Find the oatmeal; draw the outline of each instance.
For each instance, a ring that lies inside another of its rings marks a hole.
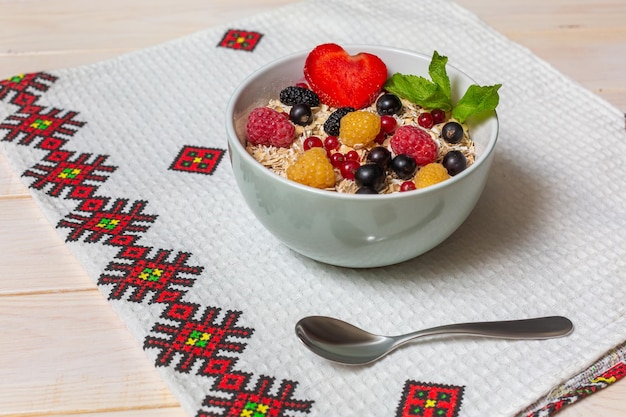
[[[253,110],[248,118],[246,128],[248,137],[247,150],[258,162],[276,174],[305,185],[340,193],[383,194],[408,191],[433,185],[460,173],[475,161],[475,149],[465,119],[475,113],[495,108],[499,85],[488,87],[470,86],[471,92],[462,98],[463,106],[451,105],[449,81],[445,72],[446,58],[435,53],[429,69],[438,67],[436,83],[417,76],[395,74],[388,79],[385,64],[376,56],[362,53],[355,56],[366,63],[367,70],[352,71],[353,59],[346,59],[344,50],[333,44],[324,44],[314,49],[306,60],[304,71],[306,82],[284,88],[276,98],[270,98],[265,106]],[[345,64],[347,75],[329,74],[326,66],[329,59],[334,59],[332,69]],[[430,96],[420,99],[421,90],[436,91]]]
[[[427,132],[430,137],[437,145],[437,154],[434,163],[443,164],[444,157],[451,151],[457,151],[465,158],[467,167],[474,162],[474,145],[470,138],[467,128],[463,128],[463,138],[457,143],[449,143],[441,137],[442,128],[449,120],[433,124],[428,128],[420,126],[418,120],[422,114],[431,114],[430,112],[407,100],[401,99],[402,106],[400,112],[395,115],[385,115],[394,119],[395,126],[387,131],[381,129],[377,138],[368,147],[358,143],[351,146],[341,143],[341,137],[336,137],[339,141],[339,147],[327,150],[323,145],[327,138],[334,137],[324,131],[324,124],[328,118],[336,109],[323,104],[318,107],[312,108],[312,121],[306,126],[295,125],[295,138],[289,147],[284,147],[248,144],[247,151],[260,163],[277,174],[286,178],[287,168],[295,163],[299,155],[304,153],[306,140],[312,138],[319,138],[322,146],[326,149],[330,162],[333,154],[344,155],[333,164],[336,180],[334,186],[325,189],[332,191],[350,193],[356,193],[359,187],[354,180],[353,174],[345,178],[341,171],[342,164],[345,165],[346,155],[352,155],[357,154],[359,166],[368,163],[368,157],[374,148],[382,147],[388,150],[393,158],[395,154],[391,148],[390,140],[397,129],[402,126],[413,126]],[[392,169],[386,172],[385,186],[379,193],[388,193],[400,191],[402,184],[410,179],[401,179]],[[282,114],[289,115],[291,107],[284,104],[277,99],[271,99],[266,106]],[[372,113],[377,114],[375,103],[362,110]],[[414,175],[420,167],[416,167]]]

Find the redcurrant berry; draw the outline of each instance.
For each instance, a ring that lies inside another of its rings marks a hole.
[[[318,137],[314,136],[310,136],[304,140],[303,147],[305,151],[315,147],[323,147],[323,143],[321,139]]]
[[[419,125],[424,128],[429,129],[434,125],[434,118],[431,113],[425,112],[419,115],[417,120]]]
[[[360,155],[354,150],[348,151],[345,155],[346,160],[357,161],[357,162],[360,161]]]
[[[385,132],[381,130],[374,140],[375,143],[379,145],[382,145],[387,137]]]
[[[392,133],[395,129],[397,125],[397,121],[396,120],[393,116],[388,115],[384,115],[380,117],[381,129],[381,131],[388,134]]]
[[[414,190],[416,189],[416,186],[414,182],[412,181],[405,181],[401,184],[400,191],[403,192]]]
[[[305,89],[309,89],[309,87],[307,83],[305,82],[299,82],[295,84],[296,87],[305,88]]]
[[[343,154],[339,152],[336,152],[331,154],[329,158],[331,162],[331,164],[338,169],[345,160],[345,158]]]
[[[350,160],[345,160],[340,166],[340,171],[342,176],[347,179],[352,180],[354,180],[354,176],[356,171],[360,166],[360,165],[358,161]]]
[[[328,150],[336,150],[340,148],[341,144],[339,140],[336,136],[329,136],[324,139],[324,147]]]
[[[438,124],[444,122],[446,119],[446,112],[440,109],[435,109],[431,111],[431,115],[433,116],[433,120],[434,124]]]

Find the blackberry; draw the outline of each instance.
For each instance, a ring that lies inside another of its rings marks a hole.
[[[340,120],[347,114],[356,110],[351,107],[341,107],[334,111],[328,118],[325,122],[323,128],[325,132],[329,135],[334,136],[339,136],[340,128]]]
[[[306,104],[311,107],[317,107],[320,105],[320,101],[319,97],[316,93],[309,89],[301,87],[295,86],[289,86],[282,90],[279,96],[281,103],[289,106],[293,106],[299,104]]]

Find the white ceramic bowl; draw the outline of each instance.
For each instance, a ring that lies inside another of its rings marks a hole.
[[[252,109],[266,104],[269,98],[277,98],[281,89],[302,79],[304,62],[309,51],[303,51],[280,59],[260,69],[248,77],[235,91],[228,105],[226,117],[229,151],[234,175],[245,200],[256,217],[275,237],[292,250],[318,261],[338,266],[358,268],[384,266],[402,262],[427,252],[449,237],[464,221],[472,211],[484,188],[492,162],[498,133],[498,122],[495,112],[474,125],[469,121],[471,135],[476,147],[476,161],[464,171],[445,181],[423,189],[400,193],[376,195],[357,195],[331,192],[302,185],[281,177],[259,164],[245,149],[245,127],[247,116]],[[428,76],[429,56],[405,50],[379,46],[353,45],[344,47],[351,55],[362,51],[377,54],[386,64],[390,75],[396,72]],[[447,71],[451,81],[454,101],[475,81],[448,63]]]

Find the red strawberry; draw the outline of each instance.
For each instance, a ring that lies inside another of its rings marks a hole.
[[[388,75],[385,63],[378,56],[368,53],[362,52],[352,56],[347,53],[342,47],[336,44],[329,43],[320,45],[313,49],[306,58],[304,69],[304,75],[312,90],[317,93],[323,103],[333,107],[351,107],[357,109],[369,106],[380,93]]]
[[[260,107],[255,109],[249,114],[246,126],[246,130],[249,142],[256,145],[271,145],[279,147],[288,147],[292,144],[295,133],[295,127],[287,118],[277,111],[267,107]]]

